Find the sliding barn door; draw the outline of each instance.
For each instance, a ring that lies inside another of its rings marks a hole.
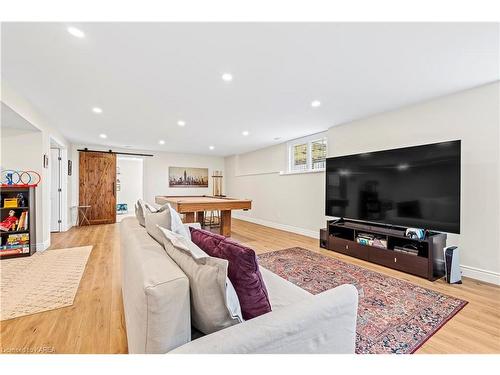
[[[107,224],[116,222],[116,154],[101,152],[80,152],[79,161],[79,206],[90,206],[87,210],[87,216],[90,224]]]

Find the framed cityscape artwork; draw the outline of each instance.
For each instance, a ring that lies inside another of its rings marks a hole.
[[[208,188],[208,168],[201,168],[179,167],[169,167],[169,187],[176,188]]]

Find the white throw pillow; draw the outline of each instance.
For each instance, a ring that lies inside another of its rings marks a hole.
[[[141,199],[139,199],[136,204],[136,209],[135,211],[136,217],[139,222],[139,224],[145,227],[145,216],[147,212],[153,213],[158,211],[157,210],[157,209]]]
[[[153,213],[146,210],[145,219],[145,226],[146,230],[150,236],[154,238],[157,242],[163,245],[163,240],[164,236],[159,228],[162,227],[170,230],[171,226],[171,218],[170,207],[169,206],[165,207],[161,207],[157,212]]]
[[[163,205],[158,207],[156,210],[156,212],[160,212],[164,211],[168,209],[169,209],[170,211],[171,207],[169,203],[167,203]]]
[[[179,234],[188,239],[191,239],[190,232],[183,223],[181,218],[177,211],[171,207],[170,206],[171,222],[171,227],[166,229],[170,229],[173,232]]]
[[[164,236],[163,244],[167,253],[177,264],[189,279],[191,298],[191,320],[194,327],[205,334],[209,334],[236,324],[243,322],[243,320],[238,298],[235,289],[227,277],[228,262],[226,260],[209,256],[195,244],[185,237],[161,227],[159,228]]]

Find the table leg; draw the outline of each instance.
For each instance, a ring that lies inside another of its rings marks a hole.
[[[88,208],[84,208],[82,211],[83,218],[82,219],[82,224],[80,225],[84,225],[86,221],[87,224],[85,225],[90,225],[90,222],[87,216],[88,214]]]
[[[86,221],[88,221],[87,217],[86,216],[86,210],[84,209],[82,209],[82,221],[81,225],[84,226]]]
[[[185,214],[185,218],[184,222],[187,223],[194,223],[195,221],[195,212],[186,212]]]
[[[224,236],[229,237],[231,236],[231,210],[223,210],[222,212],[221,210],[220,225],[220,234]]]
[[[196,215],[196,220],[203,228],[204,224],[204,211],[198,211]]]

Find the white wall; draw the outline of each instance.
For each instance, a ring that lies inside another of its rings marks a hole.
[[[162,152],[155,152],[140,150],[121,149],[112,147],[105,147],[93,145],[72,145],[71,158],[73,162],[73,174],[71,182],[71,205],[78,205],[79,189],[78,183],[79,175],[79,154],[77,150],[87,148],[91,150],[98,150],[107,151],[111,148],[113,151],[146,154],[152,154],[154,157],[144,157],[144,178],[143,183],[144,195],[144,199],[149,202],[154,203],[155,196],[160,195],[212,195],[212,179],[209,178],[209,188],[169,188],[168,183],[168,166],[209,168],[209,177],[214,169],[224,171],[224,158],[222,157],[191,154],[185,154]],[[75,213],[73,214],[72,220],[73,226],[76,221]]]
[[[461,261],[465,273],[473,277],[480,277],[488,281],[500,283],[500,212],[499,208],[500,196],[500,112],[499,82],[383,114],[330,128],[328,135],[329,155],[336,156],[457,139],[462,139],[461,202],[461,235],[448,234],[448,244],[458,245],[461,250]]]
[[[50,155],[50,139],[52,138],[65,148],[69,147],[69,143],[65,139],[60,132],[56,130],[49,120],[35,107],[28,100],[12,89],[4,79],[1,83],[1,96],[0,100],[40,131],[42,138],[42,148],[40,153],[37,158],[40,162],[40,167],[42,163],[43,154]],[[37,211],[37,234],[41,229],[41,235],[37,237],[37,249],[40,250],[46,249],[50,244],[50,170],[51,166],[49,163],[49,168],[39,168],[42,180],[37,190],[37,202],[40,202],[40,207]]]
[[[208,168],[211,177],[213,170],[219,170],[224,171],[224,158],[222,157],[188,154],[169,153],[161,152],[155,152],[153,158],[146,158],[145,162],[144,191],[145,200],[153,202],[156,195],[210,195],[213,193],[212,184],[212,178],[209,177],[209,184],[208,188],[168,188],[168,166]]]
[[[244,154],[227,157],[225,162],[227,195],[234,197],[252,199],[252,209],[248,211],[237,211],[233,213],[234,217],[243,219],[261,224],[292,231],[319,238],[319,228],[325,227],[324,206],[324,172],[279,175],[279,171],[285,171],[287,163],[286,156],[286,144],[280,144],[275,146]]]
[[[462,139],[462,158],[461,235],[448,235],[448,244],[456,244],[460,246],[464,274],[479,279],[500,284],[500,173],[500,121],[499,82],[491,84],[345,124],[331,127],[328,132],[328,156],[336,156],[457,139]],[[324,173],[279,176],[278,172],[285,169],[286,162],[285,143],[243,155],[226,157],[226,186],[229,195],[254,199],[252,211],[236,214],[248,220],[305,234],[318,235],[319,228],[323,227],[326,219],[324,215]]]
[[[117,159],[117,169],[119,172],[117,170],[117,204],[122,203],[126,203],[128,206],[128,213],[134,213],[134,205],[138,199],[144,199],[143,186],[143,179],[144,175],[143,168],[143,158],[119,157]],[[120,190],[118,190],[118,179],[120,182]]]

